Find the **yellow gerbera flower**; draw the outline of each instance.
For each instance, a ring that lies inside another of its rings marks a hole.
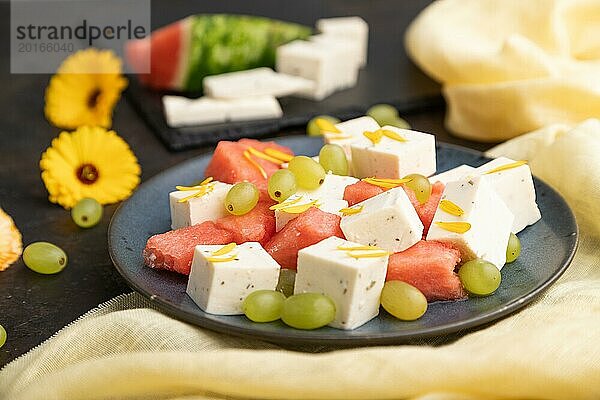
[[[125,141],[113,131],[108,131],[102,127],[84,126],[71,133],[63,132],[52,141],[52,145],[42,154],[40,165],[42,172],[41,176],[49,193],[49,200],[68,209],[72,207],[81,199],[87,197],[93,198],[102,204],[115,203],[128,197],[139,183],[141,170],[136,158]]]
[[[112,51],[89,48],[77,52],[63,61],[56,74],[51,79],[46,91],[45,116],[55,126],[68,129],[74,129],[83,125],[96,125],[109,128],[112,122],[112,113],[122,91],[127,85],[127,81],[121,74],[121,61]]]
[[[11,217],[0,208],[0,271],[7,269],[11,264],[18,260],[22,252],[22,240],[20,232],[16,227]]]

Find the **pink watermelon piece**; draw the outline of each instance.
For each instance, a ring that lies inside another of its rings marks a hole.
[[[423,238],[427,237],[428,230],[431,224],[445,188],[445,185],[441,182],[438,181],[432,185],[432,191],[429,199],[425,204],[421,204],[417,199],[414,193],[411,189],[404,187],[405,191],[418,214],[424,226]]]
[[[385,189],[368,183],[363,181],[359,181],[351,185],[346,186],[343,198],[348,202],[349,206],[351,206],[361,202],[382,193],[386,190]]]
[[[456,266],[460,263],[460,252],[452,246],[438,242],[430,241],[421,241],[404,251],[390,255],[386,280],[400,280],[415,286],[424,294],[428,301],[445,300],[455,300],[464,298],[466,294],[458,276],[454,271]]]
[[[260,201],[253,210],[246,214],[238,216],[233,215],[229,215],[216,221],[216,226],[219,228],[229,232],[233,241],[239,244],[250,241],[261,243],[263,245],[272,238],[276,229],[276,224],[274,212],[268,209],[274,202],[268,202]]]
[[[233,242],[233,235],[230,231],[220,228],[214,223],[209,220],[201,224],[170,231],[150,237],[143,252],[144,264],[150,268],[163,269],[180,273],[189,276],[195,246],[202,244],[227,244]]]
[[[313,207],[286,224],[284,228],[279,232],[265,245],[265,249],[283,268],[296,269],[298,251],[302,249],[317,243],[324,239],[333,236],[344,238],[340,225],[341,218],[334,214],[327,213],[317,208]]]

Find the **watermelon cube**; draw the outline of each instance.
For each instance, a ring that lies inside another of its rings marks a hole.
[[[346,186],[343,199],[347,201],[349,206],[352,206],[363,201],[382,193],[386,190],[378,186],[373,185],[363,181],[359,181],[351,185]]]
[[[429,199],[425,204],[421,204],[417,199],[413,191],[407,187],[403,187],[416,210],[424,226],[423,238],[425,238],[441,199],[445,186],[442,182],[438,181],[432,185],[432,191]]]
[[[235,215],[229,215],[216,221],[216,226],[228,232],[236,243],[239,244],[246,242],[258,242],[264,245],[274,235],[276,226],[275,215],[269,208],[272,203],[260,201],[255,208],[246,214],[237,216]]]
[[[202,244],[227,244],[233,241],[233,234],[229,231],[221,228],[211,221],[207,221],[200,224],[182,228],[155,235],[149,238],[143,252],[144,264],[150,268],[163,269],[180,273],[185,275],[189,275],[195,246]]]
[[[432,241],[421,241],[404,251],[390,255],[386,280],[400,280],[415,286],[424,294],[428,301],[445,300],[455,300],[464,298],[466,294],[458,276],[454,271],[460,260],[460,252],[449,245]]]
[[[284,228],[279,232],[265,245],[265,249],[283,268],[296,269],[297,261],[298,251],[302,249],[315,244],[324,239],[334,236],[345,238],[339,226],[341,219],[339,216],[325,212],[317,208],[313,207],[286,224]]]

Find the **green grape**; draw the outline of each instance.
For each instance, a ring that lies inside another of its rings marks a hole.
[[[284,303],[281,318],[286,324],[294,328],[307,330],[319,328],[328,324],[334,320],[336,312],[335,304],[331,298],[322,294],[316,293],[304,293],[297,294],[287,298]]]
[[[429,199],[431,194],[432,188],[431,184],[428,178],[422,175],[416,174],[411,174],[404,177],[405,179],[408,178],[413,179],[409,182],[405,183],[405,186],[411,189],[414,193],[417,199],[421,204],[425,204]]]
[[[279,274],[279,278],[276,290],[282,293],[287,297],[293,296],[294,287],[295,283],[296,271],[291,269],[282,268]]]
[[[259,199],[259,192],[257,188],[254,184],[247,182],[242,182],[234,185],[229,191],[225,200],[225,208],[230,214],[237,215],[243,215],[251,211],[256,205]]]
[[[280,169],[271,176],[268,181],[268,192],[270,197],[275,201],[282,202],[288,198],[292,195],[296,193],[297,187],[296,180],[294,174],[290,171],[286,169]]]
[[[80,227],[85,228],[89,228],[94,226],[98,224],[102,218],[103,210],[102,206],[99,202],[92,198],[83,198],[72,208],[71,213],[72,218],[75,223]]]
[[[428,305],[427,300],[421,291],[415,287],[402,281],[393,280],[385,282],[381,296],[381,304],[385,310],[396,318],[406,321],[412,321],[418,319],[426,312]]]
[[[520,255],[521,251],[521,246],[519,238],[513,233],[511,233],[509,239],[506,252],[506,262],[511,263],[515,261]]]
[[[474,259],[463,264],[460,268],[458,274],[465,289],[471,294],[478,296],[486,296],[492,294],[499,286],[501,282],[501,275],[499,270],[491,263],[482,259]]]
[[[0,327],[0,347],[1,349],[6,342],[7,338],[7,333],[3,326],[1,324]]]
[[[310,136],[320,136],[323,134],[322,133],[318,126],[317,126],[315,121],[320,118],[320,119],[324,119],[334,124],[338,123],[341,121],[340,120],[334,117],[326,115],[320,115],[313,118],[308,122],[307,127],[307,134]]]
[[[296,156],[289,162],[288,169],[294,174],[298,186],[307,190],[317,189],[324,181],[326,173],[323,167],[317,162],[311,158],[306,156]]]
[[[374,119],[382,126],[386,125],[390,125],[390,123],[398,118],[398,113],[397,109],[393,106],[388,104],[377,104],[370,107],[367,111],[367,115]]]
[[[409,123],[405,120],[399,117],[398,117],[393,120],[388,121],[385,125],[389,125],[397,128],[406,129],[411,129],[411,127]]]
[[[281,292],[270,290],[257,290],[248,295],[244,301],[242,307],[247,318],[254,322],[269,322],[277,320],[281,317],[281,314],[285,297]]]
[[[63,250],[53,244],[46,242],[36,242],[28,245],[23,252],[23,260],[27,267],[36,272],[42,274],[54,274],[63,270],[67,264],[67,256]]]
[[[319,162],[325,171],[331,171],[333,174],[345,176],[348,175],[348,164],[345,152],[341,146],[334,144],[325,144],[321,149],[319,153]]]

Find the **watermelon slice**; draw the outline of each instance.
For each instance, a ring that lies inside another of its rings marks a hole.
[[[304,26],[261,17],[237,15],[214,14],[216,15],[194,15],[173,23],[155,31],[148,38],[126,42],[125,57],[132,70],[140,75],[141,82],[151,88],[184,91],[201,91],[202,81],[205,76],[262,67],[273,67],[275,63],[275,51],[278,46],[297,39],[306,39],[311,33],[311,28]]]
[[[227,244],[233,241],[233,235],[230,231],[220,228],[211,221],[207,221],[201,224],[170,231],[150,237],[143,252],[143,256],[145,265],[151,268],[162,269],[173,271],[189,276],[195,246],[201,244]]]
[[[260,171],[249,161],[243,156],[244,150],[250,147],[263,151],[268,148],[274,149],[292,155],[294,153],[287,147],[279,145],[274,142],[262,142],[257,140],[247,139],[242,139],[237,142],[223,141],[219,142],[209,163],[205,171],[205,177],[210,176],[219,181],[234,184],[245,180],[256,184],[261,192],[266,193],[267,187],[267,180],[262,176]],[[253,156],[252,159],[262,166],[269,177],[271,175],[281,167],[269,161]],[[260,198],[265,200],[269,199],[268,194]]]
[[[296,269],[297,265],[297,256],[299,250],[317,243],[331,236],[344,237],[339,225],[341,220],[339,216],[322,211],[317,208],[313,207],[286,224],[284,228],[279,232],[265,245],[265,249],[283,268]]]
[[[377,195],[382,193],[386,190],[378,186],[373,185],[363,181],[359,181],[351,185],[346,186],[344,193],[343,199],[347,201],[350,207],[354,205]]]
[[[258,242],[264,245],[275,234],[276,222],[274,212],[268,209],[274,203],[260,201],[253,210],[246,214],[237,216],[235,215],[229,215],[216,221],[216,226],[221,229],[228,231],[231,235],[233,241],[239,244],[250,241],[254,242]]]
[[[418,214],[424,226],[423,238],[427,237],[428,230],[432,222],[435,213],[437,209],[443,193],[445,186],[442,182],[438,181],[432,185],[432,191],[429,199],[425,204],[421,204],[417,199],[414,193],[411,189],[404,187],[405,191],[407,194]]]
[[[386,280],[400,280],[415,286],[424,294],[428,301],[445,300],[455,300],[464,298],[466,294],[458,276],[454,271],[460,260],[460,252],[449,245],[432,241],[421,241],[404,251],[390,255]]]

